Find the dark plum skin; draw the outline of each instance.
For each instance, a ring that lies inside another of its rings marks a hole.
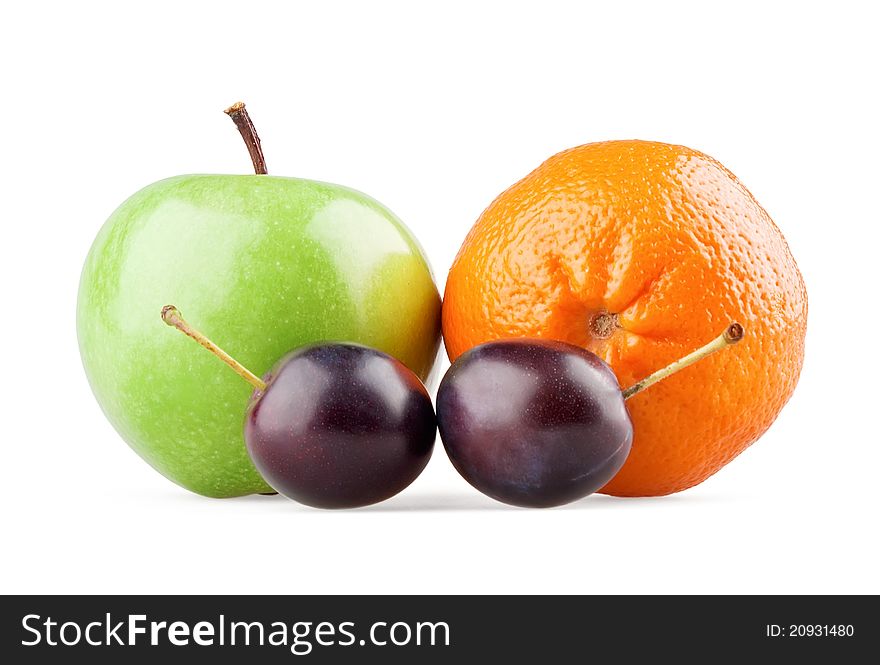
[[[441,439],[454,466],[476,489],[499,501],[524,507],[551,507],[577,500],[603,487],[620,469],[630,451],[633,435],[632,423],[617,380],[610,367],[595,354],[567,343],[540,340],[512,339],[485,343],[466,352],[457,359],[441,382],[437,398],[437,415]]]
[[[246,416],[245,441],[254,464],[269,485],[283,495],[307,505],[324,508],[352,508],[383,501],[404,489],[421,473],[430,458],[436,434],[436,419],[429,395],[419,379],[399,361],[379,351],[355,344],[337,343],[308,346],[284,356],[265,378],[267,389],[254,394]]]

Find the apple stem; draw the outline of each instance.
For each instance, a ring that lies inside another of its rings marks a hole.
[[[168,325],[175,328],[197,342],[232,368],[238,374],[247,381],[256,389],[261,392],[266,390],[267,384],[224,351],[198,330],[192,327],[184,318],[176,306],[168,305],[161,309],[161,318]]]
[[[628,399],[658,382],[717,351],[737,343],[743,338],[745,331],[741,324],[734,322],[729,325],[723,333],[705,345],[662,369],[637,382],[622,392],[624,400]]]
[[[248,149],[256,175],[264,175],[268,173],[266,166],[265,159],[261,147],[261,143],[255,127],[247,111],[243,102],[237,102],[224,111],[232,119],[239,131]]]

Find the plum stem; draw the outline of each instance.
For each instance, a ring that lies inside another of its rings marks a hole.
[[[261,392],[266,390],[267,384],[224,351],[202,333],[190,325],[184,318],[176,306],[168,305],[161,309],[161,318],[168,325],[178,330],[197,342],[229,366],[256,389]]]
[[[266,166],[265,159],[261,147],[261,143],[255,127],[247,111],[243,102],[237,102],[224,111],[232,119],[239,131],[248,149],[256,175],[264,175],[268,173]]]
[[[734,322],[727,327],[723,333],[705,345],[676,361],[664,368],[657,371],[622,391],[624,400],[628,399],[658,382],[717,351],[737,343],[743,338],[745,331],[741,324]]]

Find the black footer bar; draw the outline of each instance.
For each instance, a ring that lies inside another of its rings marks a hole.
[[[494,662],[555,662],[563,659],[594,660],[612,655],[617,663],[649,658],[649,662],[729,662],[737,657],[800,658],[800,662],[855,662],[871,653],[877,655],[880,609],[875,596],[267,596],[3,596],[0,630],[4,662],[62,663],[81,656],[88,663],[192,662],[317,663],[362,662],[443,663],[484,656]]]

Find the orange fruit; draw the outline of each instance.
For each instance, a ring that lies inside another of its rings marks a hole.
[[[609,363],[624,388],[715,338],[733,320],[745,325],[746,338],[736,346],[710,356],[627,401],[635,431],[632,451],[621,471],[600,491],[618,496],[651,496],[678,492],[702,482],[749,446],[770,426],[794,390],[802,366],[808,294],[785,239],[766,212],[732,173],[708,156],[685,147],[644,141],[614,141],[584,145],[557,154],[503,193],[483,212],[464,242],[449,272],[442,312],[443,335],[450,360],[481,342],[521,336],[557,339],[585,347]]]

